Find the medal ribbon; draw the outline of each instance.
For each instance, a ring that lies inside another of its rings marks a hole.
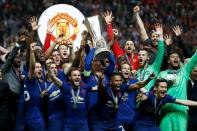
[[[79,95],[80,91],[80,88],[77,89],[77,93],[75,97],[74,90],[72,87],[71,92],[73,100],[73,103],[76,104],[77,104],[77,99]]]
[[[39,89],[40,93],[42,92],[42,87],[41,89],[40,83],[37,77],[36,79],[36,83]],[[48,88],[47,87],[47,85],[45,81],[44,82],[44,89]]]
[[[162,99],[159,103],[157,107],[157,98],[155,96],[154,100],[154,104],[155,114],[156,115],[160,109],[162,103]]]
[[[54,84],[53,82],[52,82],[47,89],[48,92],[52,87]]]
[[[127,54],[125,54],[127,60],[131,67],[132,67],[131,61],[130,62],[129,58]],[[131,56],[131,60],[133,60],[134,58],[134,53],[132,53]]]
[[[116,97],[111,89],[112,98],[115,104],[115,106],[118,106],[118,98],[116,94]]]

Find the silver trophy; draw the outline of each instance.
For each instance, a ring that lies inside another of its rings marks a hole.
[[[94,55],[96,60],[102,60],[106,58],[110,55],[110,49],[109,51],[108,46],[106,41],[106,37],[104,36],[107,36],[103,34],[105,31],[104,27],[103,18],[100,16],[91,16],[93,17],[89,17],[84,20],[84,23],[93,40],[93,41],[96,46],[96,50]]]

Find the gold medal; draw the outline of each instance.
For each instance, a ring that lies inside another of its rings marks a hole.
[[[72,107],[74,108],[72,109],[77,109],[77,104],[75,103],[73,103]]]
[[[115,109],[118,109],[118,104],[115,104]]]

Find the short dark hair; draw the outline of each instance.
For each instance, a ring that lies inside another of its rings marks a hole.
[[[180,58],[181,61],[183,61],[183,57],[182,53],[179,52],[181,51],[175,50],[171,50],[168,54],[168,59],[169,59],[171,54],[178,54]]]
[[[60,47],[60,46],[64,45],[65,46],[68,48],[66,44],[67,43],[63,44],[60,44],[57,48],[58,51]]]
[[[59,52],[59,50],[58,49],[54,49],[53,48],[52,53],[56,51]]]
[[[132,68],[129,62],[125,62],[125,61],[121,63],[118,65],[118,68],[119,72],[122,68],[122,65],[127,64],[129,65],[131,71],[132,69]]]
[[[171,80],[167,80],[162,78],[159,79],[158,78],[155,82],[155,87],[158,87],[159,85],[159,83],[164,82],[168,83],[167,84],[168,89],[172,84],[173,82]]]
[[[180,57],[181,55],[177,50],[173,50],[169,52],[168,55],[170,56],[172,54],[178,54]]]
[[[114,72],[110,75],[110,79],[115,76],[121,76],[119,72]]]
[[[80,71],[80,69],[75,67],[71,67],[68,71],[68,74],[67,72],[68,76],[71,76],[71,73],[76,70]]]
[[[124,46],[125,46],[128,41],[132,41],[135,47],[136,47],[136,44],[130,37],[126,39]]]
[[[140,51],[146,51],[148,56],[151,56],[149,54],[149,50],[145,48],[141,48],[138,53],[138,55]]]
[[[122,55],[120,56],[119,56],[117,60],[118,66],[118,70],[120,70],[122,65],[125,64],[129,64],[130,65],[129,61],[128,60],[126,55]]]

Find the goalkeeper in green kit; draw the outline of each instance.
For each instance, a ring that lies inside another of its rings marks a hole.
[[[197,62],[197,50],[195,53],[187,63],[182,66],[181,67],[181,62],[179,53],[175,52],[171,52],[168,59],[169,66],[170,68],[164,71],[160,72],[160,75],[159,73],[158,78],[164,78],[164,79],[173,81],[173,83],[167,92],[167,94],[168,94],[179,99],[187,99],[187,85],[189,78],[190,74],[192,70],[195,66]],[[169,103],[162,107],[161,111],[161,115],[162,117],[160,123],[160,127],[162,131],[186,131],[187,129],[187,122],[188,116],[187,112],[188,108],[187,106],[183,106],[181,105]]]
[[[140,81],[146,80],[153,72],[156,75],[160,74],[159,73],[163,58],[164,54],[164,45],[163,34],[163,30],[162,25],[157,23],[156,25],[155,23],[155,32],[154,32],[157,36],[157,38],[158,44],[156,57],[153,63],[154,64],[148,65],[150,57],[147,50],[143,49],[139,51],[139,59],[140,67],[137,72],[136,75],[137,79]],[[146,91],[149,91],[150,89],[154,84],[155,80],[151,80],[145,87]]]

